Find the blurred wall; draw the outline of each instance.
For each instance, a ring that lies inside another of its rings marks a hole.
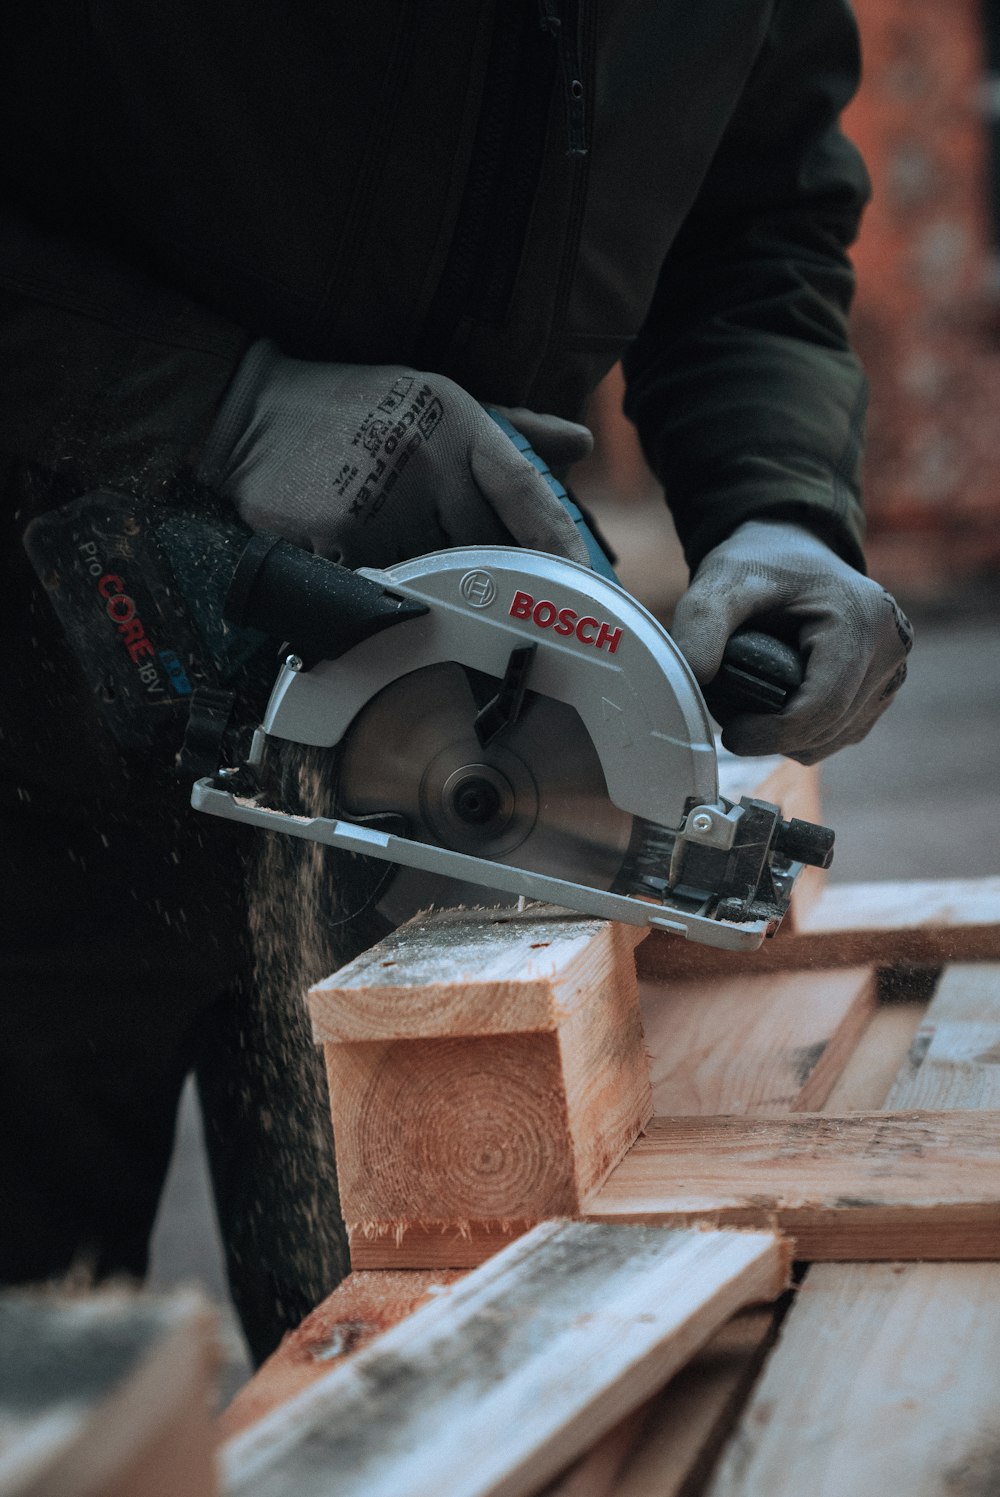
[[[984,13],[980,0],[855,0],[864,45],[864,84],[844,123],[867,159],[875,190],[855,253],[859,284],[853,335],[872,382],[866,485],[872,570],[910,597],[943,595],[965,581],[1000,569],[1000,343],[998,339]]]

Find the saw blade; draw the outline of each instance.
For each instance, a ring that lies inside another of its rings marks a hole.
[[[499,681],[451,662],[424,667],[397,679],[375,696],[354,718],[339,754],[338,809],[345,817],[400,816],[410,838],[608,890],[620,873],[632,840],[634,818],[611,803],[599,757],[577,712],[570,706],[527,690],[519,717],[483,749],[473,727],[480,706],[500,685]],[[404,867],[389,883],[377,902],[380,912],[397,922],[429,905],[487,905],[512,902],[509,895]]]

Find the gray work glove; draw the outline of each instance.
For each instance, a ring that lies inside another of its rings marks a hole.
[[[795,629],[806,667],[803,684],[782,712],[772,716],[757,714],[737,716],[726,725],[722,742],[734,753],[745,755],[780,753],[809,765],[865,737],[905,679],[912,634],[908,620],[884,588],[860,574],[810,532],[790,522],[746,521],[704,558],[676,609],[671,632],[701,684],[708,684],[717,673],[727,641],[747,621],[784,621]]]
[[[402,367],[314,363],[286,358],[266,339],[252,345],[237,371],[197,464],[197,478],[233,502],[244,522],[350,566],[384,566],[446,547],[511,543],[588,561],[574,525],[543,479],[473,397],[448,378]],[[566,466],[590,452],[593,440],[584,426],[521,410],[506,413],[551,466]]]

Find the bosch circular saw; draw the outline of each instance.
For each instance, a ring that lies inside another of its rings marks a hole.
[[[363,853],[401,865],[378,900],[381,912],[396,922],[429,905],[488,904],[523,896],[733,949],[753,947],[777,927],[802,863],[829,863],[833,837],[828,829],[782,818],[778,807],[749,799],[735,805],[719,796],[715,742],[706,702],[686,662],[662,626],[616,582],[572,561],[512,547],[439,551],[390,568],[350,573],[273,538],[255,537],[237,569],[229,604],[234,618],[292,642],[246,762],[197,782],[192,801],[199,810]],[[272,805],[258,777],[269,738],[329,749],[340,817],[300,817]],[[312,601],[308,620],[296,600],[305,593]],[[754,691],[784,690],[757,677]]]
[[[778,927],[802,864],[829,865],[834,840],[830,829],[782,817],[779,807],[745,797],[736,805],[719,794],[716,747],[706,698],[665,628],[621,586],[579,511],[519,434],[494,415],[547,479],[583,532],[593,567],[514,546],[444,550],[383,569],[350,570],[268,535],[252,536],[230,517],[152,508],[109,492],[90,495],[32,524],[25,544],[91,677],[96,698],[124,744],[141,750],[188,727],[180,767],[196,777],[191,803],[200,811],[365,854],[397,865],[378,895],[378,910],[395,924],[427,906],[511,902],[522,896],[732,949],[752,949]],[[778,710],[802,678],[797,654],[767,635],[734,635],[721,674],[706,695],[718,721],[740,711]],[[304,816],[285,806],[268,770],[270,744],[280,740],[329,750],[337,816]],[[261,673],[278,640],[284,657],[260,721]]]

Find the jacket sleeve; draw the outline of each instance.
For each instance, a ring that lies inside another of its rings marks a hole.
[[[138,495],[166,494],[206,434],[220,399],[250,339],[245,331],[104,252],[48,232],[13,209],[0,212],[0,365],[4,370],[0,411],[0,452],[16,465],[26,464],[58,480],[52,492],[64,496],[104,483]]]
[[[691,212],[664,263],[649,316],[626,359],[626,411],[637,425],[649,462],[663,484],[691,568],[745,519],[765,517],[794,520],[817,533],[853,565],[864,570],[859,474],[867,385],[847,340],[847,316],[855,283],[848,255],[868,193],[868,178],[858,153],[839,131],[838,116],[856,88],[860,69],[856,28],[847,0],[777,0],[763,48]]]

